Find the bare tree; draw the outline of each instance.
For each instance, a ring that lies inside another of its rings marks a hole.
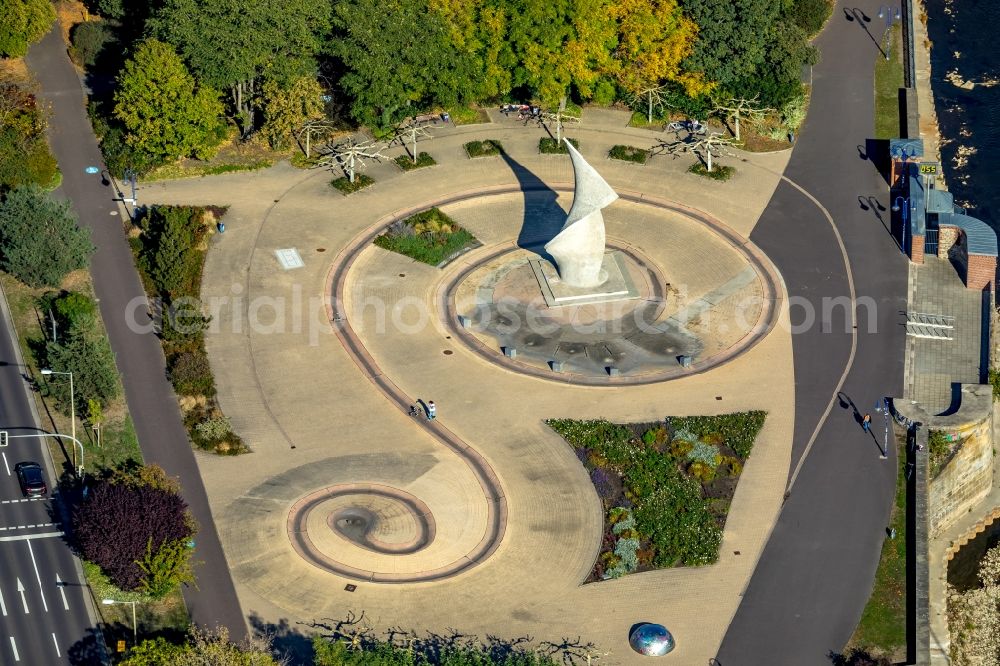
[[[752,123],[759,123],[768,112],[772,112],[775,110],[771,108],[757,106],[759,95],[752,98],[734,98],[728,101],[728,106],[720,104],[715,107],[714,112],[720,114],[726,119],[733,119],[735,128],[734,135],[737,142],[741,138],[740,134],[741,118],[745,118]]]
[[[647,107],[647,123],[651,124],[654,107],[655,108],[665,109],[667,105],[667,98],[665,94],[666,86],[659,85],[655,85],[633,93],[632,94],[633,103],[645,103]]]
[[[324,168],[341,168],[348,177],[351,183],[355,182],[356,167],[359,163],[363,167],[367,167],[366,159],[372,159],[379,162],[387,157],[380,152],[387,147],[386,143],[373,140],[359,142],[350,137],[345,142],[332,146],[328,145],[323,148],[324,155],[319,159],[315,167]]]
[[[299,128],[295,134],[296,139],[304,151],[307,158],[311,157],[311,139],[314,135],[321,136],[327,136],[334,131],[334,124],[330,121],[323,119],[315,119],[307,121]],[[303,149],[301,143],[301,137],[305,136],[305,145]]]
[[[410,154],[413,163],[416,164],[417,160],[417,146],[418,138],[429,138],[431,134],[428,128],[415,120],[397,127],[394,141],[399,141]],[[413,149],[407,149],[406,145],[408,140]]]
[[[691,134],[686,139],[672,142],[663,141],[654,149],[654,153],[666,153],[676,155],[683,153],[693,153],[705,162],[707,171],[713,172],[713,157],[724,155],[732,156],[734,154],[729,149],[735,140],[724,136],[721,132],[712,132],[700,137]]]
[[[561,144],[563,127],[565,122],[574,123],[580,123],[580,118],[572,115],[567,115],[565,110],[567,99],[563,96],[556,111],[543,113],[538,122],[548,129],[546,122],[554,123],[556,131],[555,137],[557,144]]]

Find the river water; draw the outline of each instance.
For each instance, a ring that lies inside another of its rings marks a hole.
[[[941,159],[949,190],[954,194],[956,203],[967,208],[969,213],[1000,231],[1000,105],[1000,62],[997,27],[1000,23],[1000,0],[926,0],[927,28],[931,46],[932,85],[941,137]],[[968,81],[976,85],[967,89]],[[965,82],[965,88],[955,84]]]

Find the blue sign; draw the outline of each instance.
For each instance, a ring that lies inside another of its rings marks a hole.
[[[98,167],[94,166],[89,166],[85,168],[85,172],[89,174],[95,174],[99,173],[100,169]]]

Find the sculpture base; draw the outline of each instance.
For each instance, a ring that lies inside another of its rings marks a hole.
[[[541,259],[531,259],[529,263],[536,278],[547,306],[552,307],[601,303],[638,298],[639,294],[628,272],[621,254],[617,251],[612,251],[605,254],[602,264],[602,274],[607,274],[607,279],[601,284],[595,287],[583,288],[569,286],[562,281],[555,266],[551,262]]]

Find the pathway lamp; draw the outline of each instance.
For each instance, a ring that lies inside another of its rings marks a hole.
[[[902,229],[902,241],[903,251],[907,253],[908,249],[907,243],[909,226],[910,197],[897,196],[891,208],[894,213],[901,213]],[[903,202],[901,207],[899,202]]]
[[[71,437],[74,441],[78,441],[75,436],[75,399],[73,379],[73,373],[71,372],[54,371],[50,369],[42,369],[40,373],[44,376],[59,375],[69,375],[71,398]],[[77,467],[76,454],[76,450],[74,447],[74,467]],[[81,459],[83,457],[81,444]]]
[[[886,20],[885,32],[883,36],[883,41],[887,44],[884,53],[886,62],[890,59],[891,39],[888,39],[889,31],[895,21],[900,19],[900,11],[898,7],[894,9],[887,5],[881,5],[878,12],[878,18]]]
[[[131,604],[132,609],[133,629],[133,646],[137,644],[137,634],[136,611],[136,601],[125,601],[110,599],[102,599],[102,604],[106,605],[125,604]]]

